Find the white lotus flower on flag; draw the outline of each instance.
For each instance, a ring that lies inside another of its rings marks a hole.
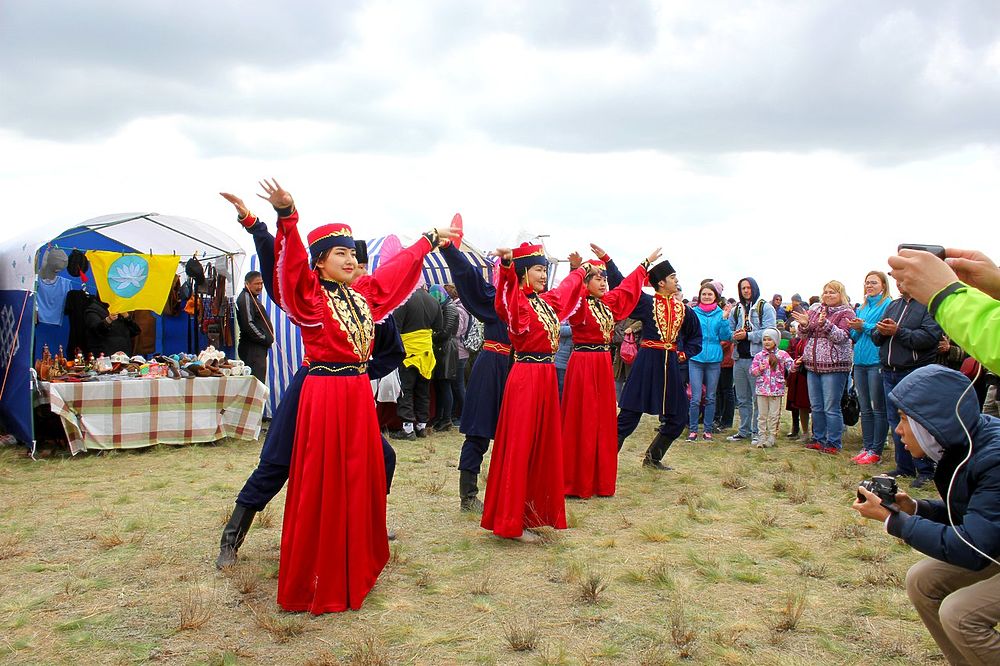
[[[141,289],[147,277],[145,267],[137,262],[115,266],[115,275],[109,275],[109,279],[115,282],[114,289],[119,291],[127,288],[133,286],[137,289]]]

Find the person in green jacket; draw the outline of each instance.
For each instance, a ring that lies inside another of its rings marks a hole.
[[[1000,373],[1000,268],[984,254],[975,250],[947,248],[944,261],[929,252],[904,249],[888,260],[893,275],[899,283],[916,300],[927,305],[930,313],[950,338],[991,371]]]

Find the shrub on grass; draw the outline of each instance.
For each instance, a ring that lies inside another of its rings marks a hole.
[[[177,627],[179,631],[199,629],[211,619],[213,612],[211,602],[206,593],[199,586],[188,590],[182,601],[179,613],[179,622]]]
[[[797,628],[805,609],[806,603],[805,590],[798,593],[791,593],[787,595],[784,607],[779,609],[775,617],[771,618],[770,626],[773,632],[778,633],[783,633],[793,631]]]
[[[578,599],[583,602],[589,604],[597,604],[608,587],[608,584],[604,576],[598,571],[591,569],[584,571],[578,582],[578,586],[579,592]]]
[[[508,646],[512,651],[519,652],[526,652],[535,650],[539,639],[539,632],[535,627],[522,623],[516,619],[502,622],[502,628],[505,640]]]

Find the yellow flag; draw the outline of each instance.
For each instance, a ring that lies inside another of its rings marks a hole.
[[[88,251],[87,254],[101,299],[108,304],[110,312],[115,313],[142,309],[160,313],[165,307],[179,263],[178,257],[170,255],[129,254],[104,251]]]

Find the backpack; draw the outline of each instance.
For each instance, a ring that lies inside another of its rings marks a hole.
[[[634,362],[637,354],[637,347],[634,335],[632,331],[626,331],[621,344],[619,352],[621,358],[624,363],[630,365]]]
[[[484,333],[484,327],[483,323],[470,315],[468,325],[462,339],[463,344],[469,352],[478,352],[481,350],[485,340]]]

